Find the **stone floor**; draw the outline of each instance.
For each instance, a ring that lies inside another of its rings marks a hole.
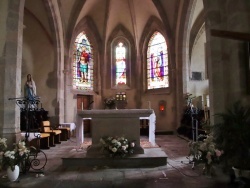
[[[52,188],[56,187],[61,188],[75,187],[96,188],[114,188],[118,187],[141,188],[164,188],[168,187],[181,188],[203,188],[222,187],[220,188],[246,187],[238,183],[230,183],[230,178],[222,173],[218,169],[216,177],[210,177],[202,174],[202,166],[196,166],[192,170],[192,165],[187,158],[188,152],[188,140],[177,135],[156,135],[156,142],[168,156],[168,163],[164,166],[149,168],[127,168],[113,169],[107,166],[99,166],[63,167],[61,158],[69,156],[75,153],[86,152],[86,148],[80,149],[76,148],[75,137],[63,142],[48,150],[43,150],[46,154],[48,160],[44,170],[44,177],[34,172],[29,172],[25,174],[20,174],[19,179],[15,182],[10,182],[6,176],[6,172],[1,172],[0,187],[30,187],[43,188],[48,187]]]

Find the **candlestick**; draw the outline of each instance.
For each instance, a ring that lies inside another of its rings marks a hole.
[[[151,101],[148,101],[148,108],[151,109]]]
[[[209,120],[208,119],[208,109],[206,105],[204,107],[204,113],[205,121]]]

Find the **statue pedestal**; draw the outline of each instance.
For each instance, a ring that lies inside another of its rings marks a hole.
[[[83,127],[84,127],[82,119],[86,118],[87,119],[91,119],[91,124],[92,146],[87,150],[87,155],[94,155],[99,152],[100,155],[100,138],[104,136],[114,136],[112,137],[118,136],[118,137],[122,136],[126,137],[129,141],[135,141],[136,146],[134,150],[135,154],[143,154],[144,152],[143,148],[140,145],[140,119],[144,118],[148,118],[150,122],[149,140],[154,146],[155,142],[155,137],[154,133],[155,129],[155,115],[153,110],[149,109],[124,109],[120,110],[88,110],[78,111],[77,116],[77,135],[76,133],[77,144],[80,148],[81,143],[83,143],[84,139]]]

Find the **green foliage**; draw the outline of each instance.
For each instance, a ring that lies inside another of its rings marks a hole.
[[[250,169],[250,106],[243,106],[240,102],[236,102],[235,104],[224,113],[215,114],[220,117],[222,121],[214,126],[213,130],[214,134],[215,142],[219,148],[221,148],[224,152],[222,159],[225,163],[224,162],[225,166],[230,168],[233,166],[242,169]]]

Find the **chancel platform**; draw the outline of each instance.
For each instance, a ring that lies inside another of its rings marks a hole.
[[[105,136],[116,136],[120,137],[122,136],[126,137],[129,141],[135,141],[136,146],[134,150],[135,154],[143,154],[144,152],[143,148],[140,145],[140,119],[149,119],[149,140],[154,146],[155,142],[155,115],[153,109],[130,109],[108,110],[104,110],[79,110],[77,113],[77,130],[76,128],[77,146],[81,147],[80,146],[84,140],[84,126],[83,119],[91,119],[91,129],[92,143],[91,147],[87,150],[87,155],[99,155],[100,147],[99,143],[101,138]]]
[[[108,165],[109,166],[122,168],[123,167],[135,167],[137,168],[149,166],[161,166],[167,164],[167,156],[165,152],[160,148],[155,147],[143,149],[140,142],[140,119],[149,119],[149,135],[148,140],[152,146],[155,146],[155,125],[156,117],[152,109],[118,109],[120,110],[112,109],[104,110],[78,110],[76,118],[76,136],[77,148],[81,148],[81,147],[84,142],[84,119],[91,119],[91,141],[92,145],[87,148],[86,155],[69,158],[63,158],[63,164],[67,166],[87,166],[91,165],[102,166]],[[101,149],[100,138],[105,136],[120,137],[122,136],[126,138],[131,141],[135,142],[134,154],[124,158],[111,158],[106,155],[101,153]]]
[[[99,155],[93,156],[79,157],[79,153],[82,151],[77,152],[78,156],[74,157],[62,158],[63,164],[64,166],[68,167],[79,166],[77,167],[84,166],[106,166],[114,168],[133,168],[152,167],[163,166],[167,164],[167,156],[165,152],[160,148],[145,148],[144,150],[144,154],[137,154],[123,158],[119,157],[112,158],[110,157],[105,157],[99,153]]]

